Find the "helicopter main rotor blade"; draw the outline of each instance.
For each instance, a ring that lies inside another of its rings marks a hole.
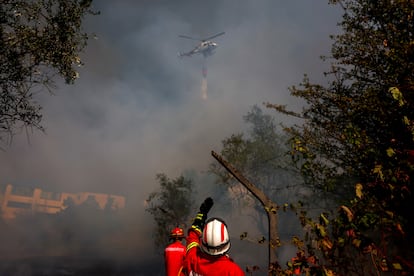
[[[195,38],[189,36],[183,35],[179,35],[179,37],[193,40],[202,41],[201,39]]]
[[[213,39],[214,38],[225,34],[225,32],[220,32],[222,33],[219,33],[210,37],[209,37],[205,39],[203,39],[203,41]]]

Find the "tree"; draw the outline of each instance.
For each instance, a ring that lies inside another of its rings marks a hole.
[[[182,175],[174,179],[170,179],[163,173],[155,175],[160,185],[160,190],[151,193],[148,197],[146,201],[147,204],[146,211],[152,215],[155,221],[154,242],[157,248],[163,248],[169,243],[169,234],[172,228],[178,226],[186,228],[190,213],[194,204],[193,195],[193,183],[191,179],[187,179]]]
[[[246,178],[235,168],[229,163],[216,153],[212,150],[212,156],[237,180],[259,201],[261,205],[265,210],[267,215],[268,229],[268,255],[269,253],[268,262],[268,269],[269,273],[275,272],[281,267],[278,263],[276,252],[276,248],[280,245],[280,240],[277,228],[278,224],[277,211],[279,207],[276,203],[271,200],[264,192]],[[249,232],[245,232],[240,235],[240,239],[245,239]],[[260,241],[260,244],[267,240],[264,236]]]
[[[338,193],[339,188],[354,192],[345,194],[348,199],[337,203],[338,208],[330,220],[323,213],[317,222],[302,217],[304,224],[308,226],[313,239],[317,242],[321,257],[325,261],[323,269],[349,275],[363,275],[388,271],[412,274],[414,270],[414,224],[411,212],[414,206],[412,185],[414,177],[413,163],[414,135],[414,42],[414,2],[409,0],[391,1],[349,0],[330,0],[331,4],[340,4],[344,10],[343,19],[340,23],[343,33],[333,37],[332,56],[332,69],[326,73],[328,85],[313,84],[306,76],[299,87],[290,87],[291,94],[306,101],[306,105],[300,113],[287,110],[284,105],[266,104],[284,114],[303,118],[303,125],[285,128],[291,142],[293,159],[301,162],[299,166],[306,181],[312,188]]]
[[[88,35],[82,31],[82,20],[87,13],[97,14],[90,10],[92,0],[37,0],[33,1],[17,0],[3,0],[0,6],[0,142],[5,142],[7,137],[11,137],[23,128],[32,128],[43,130],[41,123],[42,116],[41,107],[35,100],[36,93],[45,89],[51,92],[54,87],[54,77],[59,74],[68,84],[72,84],[79,77],[75,67],[82,65],[79,54],[86,46]]]
[[[289,149],[287,143],[287,138],[283,135],[282,130],[279,131],[273,117],[263,112],[256,104],[243,118],[248,125],[248,130],[244,133],[233,134],[222,141],[222,146],[221,155],[230,163],[245,175],[249,180],[253,182],[270,197],[276,200],[285,199],[297,193],[301,182],[300,176],[297,170],[291,166],[290,157],[286,154]],[[227,185],[231,188],[237,181],[230,176],[224,168],[216,163],[211,163],[208,171],[217,176],[220,183]],[[251,195],[240,193],[239,195],[244,201]]]
[[[255,207],[256,223],[263,234],[263,238],[257,241],[262,244],[266,241],[269,248],[269,275],[279,272],[281,267],[277,259],[277,247],[281,246],[281,241],[278,232],[278,209],[285,204],[287,200],[294,200],[292,196],[300,196],[300,178],[298,172],[290,167],[290,158],[287,154],[286,140],[277,128],[273,117],[264,113],[258,106],[253,106],[244,119],[249,125],[247,133],[234,134],[223,140],[222,157],[213,151],[212,154],[220,164],[211,163],[209,171],[218,177],[217,183],[226,185],[230,188],[232,198],[242,202],[251,202],[250,207]],[[240,234],[241,239],[248,239],[249,233],[246,231]],[[240,189],[239,182],[247,189]],[[287,222],[287,217],[285,217],[282,224]]]

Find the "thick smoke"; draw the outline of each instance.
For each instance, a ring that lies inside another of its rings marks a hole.
[[[245,128],[243,117],[253,105],[269,102],[288,105],[294,109],[302,105],[290,97],[287,87],[299,83],[305,72],[315,81],[322,81],[322,72],[327,70],[328,65],[321,62],[318,56],[329,54],[331,42],[328,36],[337,32],[336,24],[340,19],[340,11],[323,0],[259,1],[238,0],[222,1],[132,1],[95,1],[94,6],[102,14],[86,18],[86,31],[96,34],[97,39],[91,39],[82,57],[85,66],[80,69],[80,78],[75,85],[69,87],[60,82],[54,95],[43,93],[36,96],[39,104],[43,105],[45,133],[26,129],[0,154],[0,172],[2,184],[40,185],[67,192],[86,191],[126,195],[128,208],[122,212],[121,230],[113,232],[108,239],[97,240],[95,244],[105,258],[125,257],[135,259],[135,265],[156,264],[159,270],[153,275],[162,275],[162,254],[153,250],[151,238],[152,218],[145,212],[143,203],[150,192],[158,188],[155,175],[162,172],[173,179],[190,168],[202,174],[213,160],[210,150],[220,151],[222,140],[232,134],[241,132]],[[232,254],[242,265],[263,264],[267,249],[257,249],[258,255],[247,254],[256,246],[238,241],[238,228],[249,228],[248,215],[223,208],[222,218],[228,219],[230,231],[234,228]],[[177,58],[177,52],[185,51],[194,46],[191,42],[178,38],[179,33],[196,37],[205,37],[223,31],[227,32],[217,40],[218,46],[215,54],[208,59],[208,94],[206,78],[199,72],[203,67],[203,57]],[[30,226],[30,245],[40,250],[37,255],[68,249],[57,242],[46,250],[37,237],[44,234],[48,226],[35,220]],[[22,253],[18,233],[22,228],[7,232],[7,247]],[[201,199],[209,193],[208,187],[215,181],[197,183],[199,190],[195,198]],[[90,220],[77,217],[79,225]],[[220,202],[214,211],[220,214]],[[276,117],[282,121],[286,117]]]

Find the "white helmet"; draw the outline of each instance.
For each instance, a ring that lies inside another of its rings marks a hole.
[[[222,219],[218,218],[211,218],[207,220],[203,230],[200,247],[206,253],[210,255],[222,255],[226,253],[230,248],[230,241],[227,229],[227,225]]]

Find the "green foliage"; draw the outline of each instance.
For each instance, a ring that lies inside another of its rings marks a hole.
[[[272,271],[279,271],[280,266],[277,262],[276,249],[283,245],[277,230],[278,225],[277,212],[280,207],[275,202],[279,201],[294,200],[301,196],[303,191],[299,174],[291,165],[290,157],[286,154],[288,150],[285,138],[277,128],[273,117],[265,113],[255,105],[243,119],[250,125],[246,133],[234,135],[224,140],[221,154],[226,161],[253,184],[249,185],[242,181],[242,185],[230,174],[224,166],[212,163],[209,170],[218,178],[218,184],[226,184],[232,201],[238,203],[236,209],[243,210],[247,206],[253,209],[250,218],[254,220],[253,225],[263,234],[257,238],[252,238],[245,232],[240,235],[240,239],[268,246],[269,250],[269,260],[268,269]],[[291,219],[286,215],[279,221],[283,224]],[[243,186],[248,189],[239,189]],[[266,239],[263,235],[269,236]]]
[[[298,165],[308,184],[316,189],[342,195],[342,204],[332,215],[329,225],[311,220],[301,211],[302,221],[309,229],[309,248],[304,248],[309,256],[314,256],[318,250],[321,268],[347,275],[366,275],[372,273],[379,275],[388,271],[414,274],[414,225],[411,212],[414,206],[412,181],[414,176],[413,163],[414,137],[413,133],[414,107],[414,32],[414,2],[409,0],[389,1],[355,0],[332,1],[331,4],[340,4],[344,10],[343,20],[339,23],[344,32],[333,37],[332,58],[332,68],[326,75],[329,82],[326,87],[312,83],[306,76],[301,84],[290,89],[292,95],[305,100],[307,104],[299,115],[287,110],[284,106],[268,104],[271,108],[290,116],[303,118],[303,125],[285,128],[291,142],[291,156]],[[348,190],[357,187],[353,195],[340,193],[346,185]]]
[[[286,153],[288,150],[286,143],[287,139],[282,135],[282,131],[278,131],[277,127],[272,116],[266,114],[257,106],[253,106],[251,110],[244,117],[245,122],[249,124],[249,128],[246,133],[234,134],[222,141],[222,146],[221,155],[230,163],[240,171],[251,181],[265,191],[270,193],[270,191],[276,192],[276,183],[282,184],[283,180],[291,178],[295,175],[296,171],[289,166],[290,160]],[[234,180],[221,165],[215,162],[210,165],[210,172],[218,176],[220,182],[229,185],[235,184]]]
[[[82,65],[79,54],[86,45],[88,37],[82,30],[82,21],[86,13],[93,13],[90,9],[92,0],[37,0],[33,1],[17,0],[3,0],[0,6],[0,141],[4,140],[6,136],[15,134],[20,127],[33,127],[41,130],[43,129],[40,123],[42,118],[41,107],[35,100],[34,95],[44,89],[51,91],[54,85],[54,75],[60,75],[69,85],[79,77],[75,67]]]
[[[273,117],[265,113],[257,106],[253,106],[251,109],[244,117],[245,122],[248,123],[248,130],[244,133],[234,134],[222,141],[222,147],[221,154],[223,158],[238,170],[272,200],[276,202],[278,200],[293,200],[293,197],[299,194],[301,179],[296,169],[292,168],[290,158],[286,153],[288,149],[285,138],[281,129],[278,129]],[[263,234],[267,233],[266,222],[266,212],[271,211],[264,209],[249,191],[237,188],[234,188],[231,195],[233,200],[236,200],[240,208],[253,207],[257,210],[251,217],[257,221],[257,226]],[[226,169],[217,162],[210,163],[209,171],[217,177],[217,184],[226,185],[230,188],[240,184]]]
[[[169,233],[174,227],[178,226],[186,228],[190,213],[194,204],[194,200],[193,183],[191,179],[188,179],[181,175],[175,179],[170,179],[164,174],[157,174],[156,177],[160,185],[159,190],[151,193],[146,200],[147,204],[146,211],[152,215],[155,221],[154,242],[157,248],[162,249],[169,243]]]

